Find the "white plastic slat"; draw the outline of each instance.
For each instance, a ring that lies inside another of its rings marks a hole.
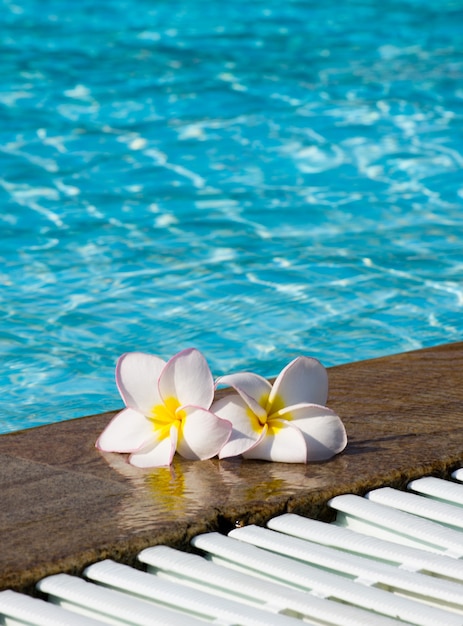
[[[397,621],[361,609],[314,596],[310,594],[224,567],[205,559],[198,555],[185,553],[166,546],[156,546],[142,551],[137,558],[148,567],[148,571],[173,581],[178,581],[195,589],[205,590],[218,595],[256,606],[263,606],[270,610],[282,612],[288,615],[298,615],[305,623],[309,621],[326,626],[336,625],[351,626],[392,626]]]
[[[458,530],[463,530],[463,513],[460,507],[446,503],[433,500],[411,493],[388,487],[371,490],[366,496],[371,501],[380,503],[392,508],[404,511],[425,519],[427,519]],[[463,545],[463,533],[459,542]]]
[[[350,528],[358,532],[388,540],[397,543],[439,553],[444,553],[455,558],[463,557],[463,548],[462,533],[420,517],[410,514],[353,494],[338,495],[329,501],[329,505],[337,511],[336,524]]]
[[[451,482],[451,481],[433,477],[424,477],[411,481],[407,486],[407,488],[424,496],[429,497],[438,501],[460,506],[463,506],[463,485]]]
[[[192,542],[195,547],[205,552],[207,557],[218,563],[247,573],[249,570],[256,575],[328,598],[363,608],[410,623],[422,626],[436,626],[436,624],[446,624],[446,626],[461,625],[463,621],[462,616],[395,595],[381,589],[361,585],[345,578],[283,556],[269,553],[262,549],[216,533],[208,533],[194,538]]]
[[[9,626],[102,626],[103,622],[97,620],[93,618],[87,617],[73,613],[40,599],[31,597],[21,593],[10,590],[0,591],[0,623]]]
[[[445,555],[430,552],[407,546],[402,545],[386,540],[356,532],[350,529],[288,513],[269,520],[267,526],[272,529],[290,535],[363,556],[393,565],[405,570],[415,572],[422,572],[430,575],[463,583],[463,561],[451,558]]]
[[[219,619],[221,624],[240,624],[244,626],[294,626],[294,619],[283,615],[275,614],[230,600],[217,597],[211,594],[191,588],[185,585],[168,581],[110,560],[106,560],[90,566],[85,570],[84,574],[93,581],[119,591],[136,596],[148,601],[174,607],[185,612],[209,621]]]
[[[426,626],[463,624],[463,485],[431,477],[411,481],[406,492],[387,488],[373,490],[364,498],[348,494],[334,498],[328,504],[338,511],[336,524],[327,524],[289,514],[270,520],[267,529],[251,526],[233,530],[228,538],[214,532],[196,537],[191,543],[206,553],[205,558],[160,546],[143,551],[138,558],[149,566],[148,574],[108,560],[88,567],[85,574],[97,584],[64,574],[47,577],[37,584],[38,589],[50,597],[48,602],[11,591],[0,592],[0,626],[89,626],[107,624],[118,626],[182,626],[212,623],[222,626],[287,626],[302,622],[314,626],[383,626],[404,623]],[[463,468],[451,474],[454,480],[463,482]]]
[[[93,616],[106,624],[132,626],[185,626],[204,626],[204,622],[184,614],[160,607],[129,596],[123,593],[95,585],[76,577],[65,574],[58,574],[42,579],[37,585],[38,589],[47,595],[50,601],[84,616]]]
[[[388,564],[371,561],[365,557],[344,552],[312,542],[306,541],[254,525],[250,525],[229,532],[229,536],[272,552],[278,554],[345,576],[362,584],[375,586],[392,592],[458,612],[463,612],[463,589],[460,584],[431,578],[422,574],[408,572]]]

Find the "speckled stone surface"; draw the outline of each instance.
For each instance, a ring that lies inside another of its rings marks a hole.
[[[0,510],[0,587],[31,591],[35,582],[45,575],[62,571],[78,573],[89,563],[108,557],[133,564],[136,554],[145,547],[161,543],[187,548],[190,537],[208,530],[228,530],[237,524],[262,523],[274,515],[290,510],[321,519],[330,519],[327,499],[344,492],[362,493],[380,485],[404,486],[409,479],[428,474],[447,476],[450,471],[462,465],[463,455],[463,342],[335,367],[329,370],[330,394],[328,404],[343,418],[350,441],[344,453],[322,465],[281,464],[239,460],[188,462],[176,457],[172,468],[141,470],[127,464],[125,456],[98,452],[93,444],[113,414],[108,413],[0,436],[0,471],[2,490]]]

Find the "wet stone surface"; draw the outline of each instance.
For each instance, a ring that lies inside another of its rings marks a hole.
[[[334,367],[329,370],[330,392],[328,403],[343,419],[350,439],[346,450],[334,459],[322,464],[283,464],[239,459],[190,462],[176,456],[172,467],[143,470],[128,465],[126,455],[97,452],[93,444],[114,413],[98,415],[0,436],[0,472],[2,483],[0,574],[0,588],[12,588],[30,591],[36,581],[45,575],[61,571],[79,573],[90,563],[107,557],[132,564],[138,552],[145,547],[162,543],[187,549],[193,535],[211,530],[226,531],[238,525],[253,523],[262,524],[271,517],[289,511],[320,519],[330,519],[329,498],[345,492],[361,493],[382,485],[404,486],[408,480],[427,474],[446,476],[463,461],[463,342],[393,356]]]

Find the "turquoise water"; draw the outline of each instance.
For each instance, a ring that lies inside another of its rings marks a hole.
[[[75,1],[0,0],[1,49],[0,138],[0,275],[1,433],[121,407],[114,381],[114,364],[124,351],[143,350],[166,358],[191,345],[203,350],[215,375],[246,368],[271,377],[299,353],[315,356],[328,366],[462,339],[463,324],[463,0],[244,1],[192,0],[135,0]]]

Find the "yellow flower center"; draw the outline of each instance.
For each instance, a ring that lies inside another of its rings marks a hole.
[[[160,439],[164,439],[170,435],[171,426],[174,425],[178,428],[181,429],[183,421],[186,417],[186,412],[178,407],[182,406],[176,397],[169,397],[164,402],[164,404],[155,405],[151,410],[151,415],[148,416],[153,423],[154,429],[158,434]]]
[[[282,425],[283,420],[290,420],[292,419],[290,414],[280,415],[281,410],[274,410],[275,402],[270,405],[267,403],[265,415],[256,415],[251,408],[247,407],[247,414],[250,420],[250,422],[254,431],[260,434],[264,426],[267,425],[267,435],[275,435],[282,428],[283,424]],[[279,404],[277,405],[283,406],[283,402],[278,399]],[[268,413],[269,410],[273,410],[271,414]]]

